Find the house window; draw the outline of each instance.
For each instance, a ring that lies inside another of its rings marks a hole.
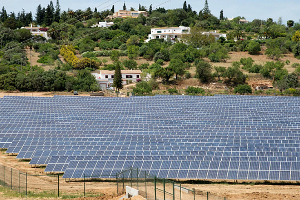
[[[139,78],[139,75],[136,75],[136,78]]]
[[[111,75],[111,78],[114,78],[114,75]]]
[[[175,38],[177,38],[177,35],[175,35]]]
[[[108,78],[108,75],[105,75],[105,78]]]
[[[132,78],[132,75],[126,75],[126,78]]]
[[[157,31],[157,33],[161,33],[161,31]]]
[[[156,39],[159,39],[159,36],[156,36]]]

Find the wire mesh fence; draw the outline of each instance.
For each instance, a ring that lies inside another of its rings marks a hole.
[[[118,195],[115,183],[115,179],[108,180],[108,176],[86,176],[82,179],[77,180],[63,179],[62,174],[48,175],[36,175],[25,173],[13,168],[0,165],[0,185],[10,189],[16,191],[22,195],[20,196],[45,197],[60,197],[67,198],[82,197],[86,197],[101,196],[104,192],[109,193],[113,195]]]
[[[127,186],[138,190],[140,195],[149,200],[225,200],[227,197],[221,197],[211,193],[192,188],[188,188],[177,182],[171,180],[159,178],[139,169],[134,169],[133,168],[123,171],[116,175],[116,179],[117,189],[118,192],[125,192]]]

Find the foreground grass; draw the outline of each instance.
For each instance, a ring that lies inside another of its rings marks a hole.
[[[57,196],[57,191],[48,191],[38,192],[28,191],[26,197],[25,192],[20,193],[18,192],[2,186],[0,184],[0,199],[20,198],[24,198],[24,197],[32,199],[38,198],[38,199],[42,198],[41,199],[51,198],[51,199],[55,198],[64,199],[70,199],[75,198],[84,197],[83,193],[76,193],[68,194],[60,193],[60,197]],[[86,197],[100,197],[105,195],[101,193],[98,194],[92,193],[86,193]]]

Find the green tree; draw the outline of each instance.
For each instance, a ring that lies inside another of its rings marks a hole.
[[[183,64],[182,60],[178,59],[171,59],[170,63],[169,64],[170,69],[175,73],[176,79],[177,81],[178,75],[180,76],[184,75],[185,71],[184,62]]]
[[[187,13],[187,5],[186,1],[184,1],[183,7],[183,11],[184,9]]]
[[[218,81],[220,81],[220,76],[221,78],[223,74],[226,70],[226,68],[221,66],[216,66],[214,67],[215,71],[213,74],[214,77],[218,77]]]
[[[127,47],[128,53],[128,58],[131,59],[136,59],[139,55],[139,47],[134,45],[131,45]]]
[[[135,85],[137,86],[133,88],[133,91],[135,95],[147,95],[151,94],[152,91],[152,87],[146,82],[144,81],[140,81],[142,82],[139,82]]]
[[[55,10],[54,16],[54,20],[55,22],[59,22],[60,18],[60,13],[61,15],[60,11],[62,11],[60,9],[59,0],[57,0]]]
[[[244,84],[246,80],[246,78],[247,76],[242,73],[238,67],[228,67],[224,73],[223,74],[223,78],[224,78],[228,79],[224,82],[229,83],[234,85],[243,84]]]
[[[292,20],[288,20],[287,23],[287,25],[289,28],[294,26],[294,21]]]
[[[6,19],[6,20],[3,24],[3,26],[11,29],[16,29],[18,25],[17,24],[17,20],[16,22],[15,18],[10,17]]]
[[[126,10],[126,6],[124,1],[123,10]]]
[[[119,60],[120,55],[119,51],[115,50],[114,49],[111,53],[110,58],[113,62],[118,62]]]
[[[258,55],[261,50],[260,44],[258,42],[254,41],[250,41],[250,42],[247,47],[248,51],[250,55]]]
[[[243,94],[241,95],[248,93],[246,94],[250,94],[252,93],[252,89],[250,85],[245,84],[243,85],[238,85],[238,86],[234,88],[234,93],[236,93]]]
[[[219,17],[220,20],[224,20],[223,9],[220,11],[220,19]]]
[[[115,64],[115,71],[113,83],[113,87],[115,87],[117,92],[119,92],[119,90],[123,88],[122,79],[121,69],[121,65],[119,61],[118,60]]]
[[[195,60],[196,72],[196,76],[202,83],[206,83],[210,81],[212,76],[212,71],[211,73],[212,67],[209,63],[199,59],[197,59]]]

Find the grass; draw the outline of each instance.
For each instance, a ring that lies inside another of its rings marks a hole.
[[[23,191],[20,193],[18,191],[12,190],[6,187],[4,187],[0,185],[0,199],[5,198],[21,197],[36,198],[58,198],[58,193],[57,192],[56,190],[50,191],[44,191],[40,192],[28,191],[26,197],[25,191],[21,190]],[[60,196],[59,198],[64,199],[71,199],[75,198],[84,197],[83,191],[82,193],[66,193],[60,192]],[[102,193],[97,194],[93,193],[86,193],[85,196],[88,197],[100,197],[106,195]]]

